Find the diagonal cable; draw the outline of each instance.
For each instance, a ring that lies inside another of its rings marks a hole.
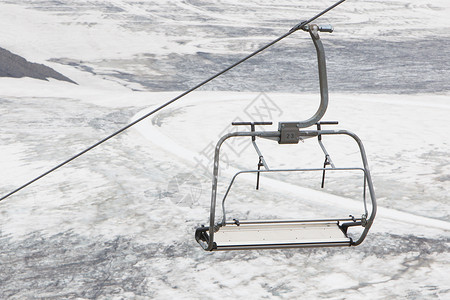
[[[179,95],[156,108],[148,113],[111,134],[80,152],[54,167],[31,180],[7,194],[1,197],[0,200],[1,201],[7,198],[56,170],[74,160],[119,134],[140,122],[169,105],[218,77],[239,65],[254,56],[280,41],[303,27],[326,13],[347,0],[341,0],[311,18],[296,25],[286,33],[250,54],[226,68],[205,80]]]

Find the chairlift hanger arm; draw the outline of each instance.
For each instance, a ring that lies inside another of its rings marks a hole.
[[[325,51],[318,33],[319,31],[332,32],[333,28],[330,26],[319,26],[315,24],[303,26],[302,29],[309,32],[317,52],[320,93],[320,104],[314,115],[308,119],[302,121],[286,122],[279,122],[279,130],[281,133],[279,141],[280,144],[295,144],[302,140],[299,134],[299,129],[309,127],[315,124],[320,124],[321,118],[325,115],[328,105],[328,90]]]

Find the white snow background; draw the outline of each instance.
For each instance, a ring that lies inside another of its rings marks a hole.
[[[206,253],[194,240],[194,228],[209,221],[211,148],[234,120],[249,121],[261,118],[275,123],[266,130],[274,130],[278,121],[304,119],[313,114],[319,101],[315,52],[308,34],[300,31],[255,58],[20,192],[0,203],[0,299],[209,299],[224,297],[257,299],[450,299],[449,259],[450,201],[449,116],[450,1],[389,1],[347,1],[316,22],[334,25],[334,34],[321,33],[327,57],[331,104],[323,120],[338,120],[341,124],[331,127],[351,130],[361,137],[367,152],[380,210],[364,244],[351,248],[302,249]],[[116,1],[24,1],[0,1],[0,46],[33,62],[46,64],[79,84],[23,78],[0,78],[0,193],[5,194],[194,85],[289,30],[294,25],[330,5],[334,1]],[[239,183],[227,202],[228,215],[243,218],[298,218],[322,215],[343,217],[362,212],[360,183],[351,176],[329,176],[325,190],[320,192],[320,176],[276,176],[279,184],[261,179],[261,192],[254,191],[254,178]],[[286,147],[262,140],[261,146],[270,167],[322,167],[323,155],[313,140]],[[224,190],[234,169],[255,168],[258,158],[246,144],[235,144],[225,150],[219,192]],[[358,152],[349,138],[324,139],[337,166],[358,163]],[[261,102],[272,104],[270,111]]]

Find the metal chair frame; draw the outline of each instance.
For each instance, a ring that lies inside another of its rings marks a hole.
[[[279,122],[278,131],[255,131],[255,125],[271,125],[271,122],[245,122],[233,123],[233,125],[251,125],[251,131],[243,131],[230,133],[222,137],[218,142],[215,149],[209,226],[198,227],[195,234],[196,241],[207,251],[224,250],[263,249],[310,247],[356,246],[364,241],[375,218],[377,207],[374,189],[363,143],[357,135],[347,130],[323,130],[321,125],[334,125],[338,122],[320,122],[328,107],[328,89],[324,48],[317,32],[333,32],[332,26],[320,26],[313,24],[304,26],[302,29],[309,32],[317,52],[321,101],[318,109],[312,117],[304,121],[292,122]],[[225,201],[237,176],[244,173],[257,173],[257,190],[259,186],[259,177],[261,173],[280,172],[302,172],[323,171],[322,186],[324,182],[325,172],[330,171],[361,170],[364,174],[364,205],[365,211],[361,218],[356,218],[352,216],[339,219],[307,220],[263,220],[226,222]],[[300,141],[316,137],[325,156],[324,168],[311,169],[270,169],[256,143],[256,138],[262,138],[276,141],[280,144],[296,144]],[[253,145],[259,157],[258,169],[237,172],[232,179],[224,196],[222,203],[223,216],[221,222],[215,224],[220,151],[221,147],[226,140],[240,137],[250,137]],[[352,137],[359,147],[363,168],[337,168],[322,142],[322,137],[327,135],[346,135]],[[361,226],[363,229],[359,237],[355,241],[347,235],[348,227]],[[368,187],[371,203],[371,212],[369,216],[366,201],[366,187]],[[316,124],[317,130],[304,129]],[[259,167],[264,167],[263,171]]]
[[[363,168],[338,168],[334,166],[327,168],[299,169],[269,169],[268,167],[264,170],[246,170],[238,172],[234,175],[225,193],[222,203],[222,210],[223,214],[221,223],[215,223],[216,214],[218,175],[219,167],[220,151],[221,147],[226,140],[230,138],[243,137],[280,138],[280,131],[262,131],[236,132],[230,133],[222,137],[217,144],[215,151],[212,190],[210,213],[210,223],[208,227],[199,227],[196,232],[196,239],[206,251],[221,250],[260,249],[286,248],[309,247],[342,246],[356,246],[362,243],[366,237],[371,227],[376,214],[377,207],[375,193],[368,164],[366,153],[362,142],[356,134],[346,130],[299,130],[302,139],[327,135],[346,135],[352,137],[356,142],[359,147],[361,158],[363,164]],[[272,220],[227,222],[226,218],[225,201],[235,180],[240,174],[249,173],[293,172],[332,171],[350,171],[353,170],[361,170],[364,174],[364,196],[365,194],[367,185],[371,201],[371,212],[369,216],[365,196],[364,198],[364,205],[365,211],[361,218],[348,217],[337,219],[307,220]],[[240,226],[246,224],[272,224],[281,223],[290,224],[321,223],[327,223],[334,222],[342,231],[345,241],[329,242],[320,242],[277,244],[268,244],[250,245],[246,244],[229,246],[222,246],[214,241],[214,237],[217,232],[228,226]],[[347,236],[347,228],[354,226],[360,226],[364,228],[358,239],[353,240]],[[253,143],[258,154],[262,157],[261,153],[254,140]],[[329,156],[322,143],[323,151]]]

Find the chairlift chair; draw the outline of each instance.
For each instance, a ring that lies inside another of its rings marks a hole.
[[[363,242],[374,220],[377,210],[375,195],[364,146],[358,136],[348,130],[323,130],[322,125],[336,125],[338,122],[320,122],[328,107],[328,89],[324,49],[321,41],[318,32],[332,32],[333,28],[329,26],[307,25],[301,29],[309,32],[317,51],[321,101],[318,109],[312,117],[304,121],[294,122],[279,122],[277,131],[256,131],[255,126],[260,125],[271,125],[271,122],[236,122],[232,124],[238,126],[245,125],[250,126],[250,131],[233,132],[225,135],[218,141],[215,150],[209,226],[202,226],[196,229],[195,236],[197,242],[207,251],[255,249],[271,249],[313,247],[356,246]],[[257,188],[258,190],[260,174],[279,172],[322,172],[322,188],[325,180],[325,172],[334,171],[338,172],[356,170],[362,172],[364,179],[363,191],[364,211],[361,217],[347,216],[340,218],[329,219],[267,220],[226,220],[225,201],[237,176],[246,173],[257,173]],[[325,156],[324,168],[308,169],[270,169],[267,164],[256,142],[256,138],[270,139],[276,141],[280,144],[297,144],[311,138],[316,138]],[[234,175],[222,201],[222,222],[215,223],[220,150],[223,143],[230,138],[250,138],[259,158],[258,169],[240,171]],[[353,168],[339,168],[335,166],[322,141],[323,136],[329,135],[346,135],[352,137],[359,147],[363,167]],[[351,227],[358,227],[363,229],[356,239],[352,238],[347,230]],[[367,187],[371,202],[371,210],[369,215],[366,199],[366,193]],[[316,129],[304,129],[315,125]]]

